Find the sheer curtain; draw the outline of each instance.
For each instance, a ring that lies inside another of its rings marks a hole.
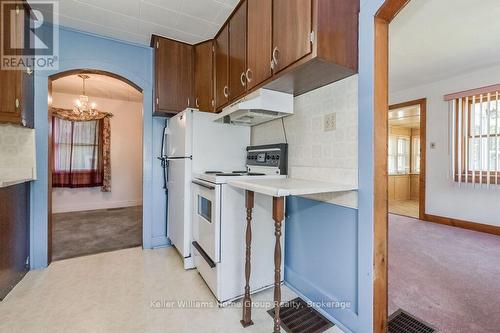
[[[53,117],[53,150],[54,154],[53,187],[65,187],[74,188],[103,186],[102,120],[74,121]]]

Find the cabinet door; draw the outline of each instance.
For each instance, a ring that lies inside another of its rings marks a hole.
[[[215,94],[216,110],[228,103],[229,99],[229,86],[228,82],[229,72],[229,27],[230,26],[226,25],[221,32],[215,39],[215,87],[216,89]]]
[[[195,102],[196,106],[199,110],[212,112],[214,111],[213,96],[213,41],[208,41],[195,46],[195,84],[196,98]]]
[[[273,0],[273,47],[274,71],[275,73],[287,67],[311,52],[312,47],[311,45],[312,17],[312,0]]]
[[[156,38],[155,42],[156,94],[156,112],[176,113],[181,111],[190,106],[195,101],[192,101],[193,90],[192,86],[193,60],[192,46],[179,42],[163,38]]]
[[[229,92],[231,101],[236,99],[246,92],[246,72],[247,68],[246,64],[247,42],[247,2],[243,1],[239,7],[234,13],[229,22],[229,84]]]
[[[2,70],[0,72],[0,122],[7,122],[19,124],[21,123],[22,100],[22,79],[23,71],[20,69]],[[22,41],[22,35],[23,23],[22,19],[23,15],[21,15],[22,11],[20,11],[14,18],[15,22],[11,22],[12,15],[4,15],[5,22],[2,22],[7,29],[12,29],[14,30],[4,33],[5,40],[5,45],[19,45]],[[11,40],[12,37],[15,40]]]
[[[248,31],[247,38],[247,70],[246,74],[247,84],[247,89],[251,89],[271,77],[272,73],[270,64],[272,47],[272,1],[266,0],[247,0],[248,4],[247,21],[247,27]]]

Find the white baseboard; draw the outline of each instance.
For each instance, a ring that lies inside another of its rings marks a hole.
[[[99,202],[93,202],[71,203],[70,205],[58,206],[52,206],[52,213],[62,213],[80,211],[96,210],[126,207],[138,206],[142,205],[142,198],[141,200],[119,201],[107,202],[103,201]]]

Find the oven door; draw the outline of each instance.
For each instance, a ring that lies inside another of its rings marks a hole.
[[[192,181],[193,191],[193,245],[206,261],[211,265],[210,260],[214,262],[220,262],[220,212],[221,186],[204,181],[196,179]]]

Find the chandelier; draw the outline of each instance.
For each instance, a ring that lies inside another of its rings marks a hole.
[[[98,111],[96,109],[96,103],[94,102],[90,103],[89,101],[89,97],[86,95],[85,90],[85,81],[91,77],[85,74],[79,74],[78,77],[82,78],[83,85],[82,89],[82,93],[79,97],[75,102],[75,104],[73,108],[73,112],[78,115],[82,116],[83,115],[88,115],[93,116],[97,115]]]

